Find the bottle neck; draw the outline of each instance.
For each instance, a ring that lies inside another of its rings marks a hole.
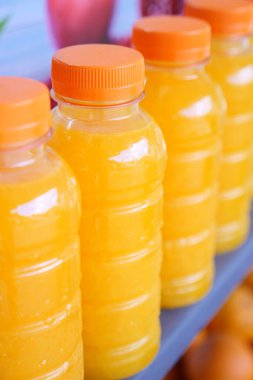
[[[218,37],[214,36],[212,40],[212,52],[216,54],[233,55],[238,55],[246,53],[250,51],[251,49],[251,36],[246,35],[248,36],[230,37]]]
[[[143,96],[142,94],[141,98],[136,99],[126,104],[122,104],[118,105],[110,104],[96,106],[92,104],[78,105],[65,102],[62,100],[57,99],[59,109],[62,114],[68,118],[80,120],[91,121],[111,120],[115,120],[127,118],[138,112],[139,108],[139,103]]]
[[[204,71],[207,61],[195,63],[197,62],[174,62],[152,61],[146,61],[146,70],[158,71],[162,70],[175,75],[186,76],[198,75]]]
[[[43,156],[45,148],[44,144],[41,144],[37,146],[32,148],[23,148],[8,150],[0,150],[0,170],[20,168],[32,165],[33,164]]]

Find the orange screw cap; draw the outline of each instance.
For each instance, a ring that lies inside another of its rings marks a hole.
[[[67,47],[57,51],[53,56],[52,65],[52,85],[56,96],[72,103],[89,102],[100,104],[104,102],[108,102],[123,103],[137,97],[143,92],[145,75],[144,72],[144,60],[141,54],[135,50],[130,48],[115,45],[95,44],[87,44]]]
[[[49,119],[50,103],[49,92],[46,86],[39,82],[31,79],[5,76],[7,77],[0,77],[0,148],[7,148],[11,146],[20,146],[28,144],[37,139],[45,135],[49,129]]]
[[[212,34],[219,36],[238,36],[250,34],[253,30],[253,3],[247,0],[187,0],[185,11],[186,15],[200,18],[211,24]]]
[[[146,60],[156,61],[179,62],[185,62],[185,63],[202,61],[208,58],[210,54],[210,44],[211,34],[209,25],[202,21],[194,18],[178,16],[157,16],[155,17],[145,17],[138,20],[134,26],[132,40],[133,46],[141,52]]]

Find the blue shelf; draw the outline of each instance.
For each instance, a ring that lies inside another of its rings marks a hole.
[[[214,285],[212,290],[207,297],[197,304],[190,307],[172,310],[165,310],[161,312],[162,335],[161,347],[157,357],[149,367],[135,376],[131,377],[131,380],[162,380],[163,378],[183,354],[196,334],[205,326],[215,314],[235,287],[241,282],[253,265],[253,228],[246,243],[238,250],[230,254],[221,256],[216,258],[216,276]]]

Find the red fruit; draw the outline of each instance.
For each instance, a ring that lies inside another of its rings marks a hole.
[[[178,380],[180,379],[180,375],[179,372],[175,366],[167,375],[163,380]]]
[[[253,380],[253,359],[251,350],[245,343],[236,337],[224,334],[216,335],[211,334],[199,345],[193,349],[188,351],[183,360],[185,373],[188,380]]]
[[[113,11],[115,0],[47,0],[48,14],[51,28],[57,47],[62,47],[77,44],[90,43],[105,42],[107,38],[107,34],[109,27]]]
[[[253,270],[251,270],[251,271],[246,278],[244,282],[246,286],[248,286],[252,291],[253,289]]]
[[[224,331],[238,336],[242,339],[249,342],[253,342],[253,299],[252,290],[244,285],[242,285],[234,291],[221,309],[210,324],[210,330],[218,332]]]
[[[145,16],[151,15],[168,14],[181,14],[183,10],[184,0],[142,0],[142,14]]]
[[[199,345],[203,343],[204,340],[208,337],[208,333],[206,329],[204,329],[200,331],[195,337],[191,343],[187,351],[188,352],[190,350],[194,349],[199,346]]]

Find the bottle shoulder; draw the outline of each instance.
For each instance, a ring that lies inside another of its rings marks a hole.
[[[83,117],[82,112],[70,114],[63,113],[57,106],[51,111],[53,128],[61,127],[71,131],[78,130],[84,134],[107,136],[120,134],[124,135],[133,133],[138,133],[138,131],[142,131],[144,133],[157,128],[157,126],[153,118],[146,112],[139,108],[137,111],[127,113],[122,115],[118,115],[113,113],[111,114],[107,111],[106,117],[101,111],[97,114],[95,110],[87,116]]]
[[[135,197],[155,186],[161,185],[165,170],[166,158],[166,148],[162,132],[151,117],[145,111],[138,111],[137,115],[112,121],[89,121],[68,118],[56,109],[53,113],[52,123],[54,132],[50,145],[65,158],[74,170],[82,189],[82,198],[84,203],[91,204],[91,199],[95,198],[93,204],[99,204],[106,198],[109,204],[115,205],[118,201],[127,199],[132,202]]]
[[[191,76],[191,71],[185,73],[168,71],[156,73],[152,71],[147,73],[147,81],[146,96],[142,103],[143,108],[152,114],[163,131],[166,140],[167,146],[170,150],[182,145],[182,149],[195,149],[196,145],[211,144],[213,140],[219,139],[222,129],[222,122],[223,116],[226,110],[226,103],[221,89],[204,70],[197,72],[194,70]]]
[[[14,215],[26,217],[47,214],[51,211],[57,214],[57,210],[64,208],[69,209],[69,212],[75,212],[79,207],[79,191],[77,182],[72,171],[62,158],[50,148],[46,147],[42,156],[38,158],[32,163],[23,167],[12,168],[8,170],[0,170],[0,196],[1,202],[6,202],[6,210]]]
[[[252,95],[253,89],[253,52],[249,52],[248,54],[240,55],[228,55],[214,54],[207,67],[207,69],[210,75],[221,87],[226,98],[228,109],[228,113],[232,115],[235,114],[248,114],[253,108],[253,99]]]
[[[60,142],[67,149],[71,150],[74,155],[81,155],[83,159],[85,152],[91,157],[96,156],[97,161],[105,159],[113,161],[113,157],[120,157],[121,153],[125,156],[124,160],[135,161],[137,156],[141,159],[148,156],[152,157],[152,152],[155,152],[156,160],[160,155],[160,159],[165,159],[166,151],[164,140],[161,131],[152,117],[147,113],[141,109],[124,117],[119,118],[88,120],[67,117],[57,108],[52,111],[52,122],[54,133],[51,144],[57,151],[61,153]],[[73,147],[76,149],[73,153]]]
[[[253,50],[245,54],[238,55],[232,54],[213,54],[211,59],[207,66],[207,71],[212,77],[216,79],[216,77],[220,79],[224,78],[229,84],[229,76],[234,75],[238,77],[237,82],[239,83],[234,83],[234,85],[241,85],[249,83],[252,83],[253,63]],[[230,83],[233,84],[233,78]]]
[[[175,117],[177,115],[182,117],[190,112],[192,117],[196,116],[197,118],[201,112],[203,116],[219,112],[224,112],[224,99],[218,85],[205,70],[197,71],[190,70],[185,72],[166,70],[168,71],[154,71],[152,70],[147,72],[146,96],[143,103],[152,109],[152,112],[161,112],[161,108],[169,116]]]

